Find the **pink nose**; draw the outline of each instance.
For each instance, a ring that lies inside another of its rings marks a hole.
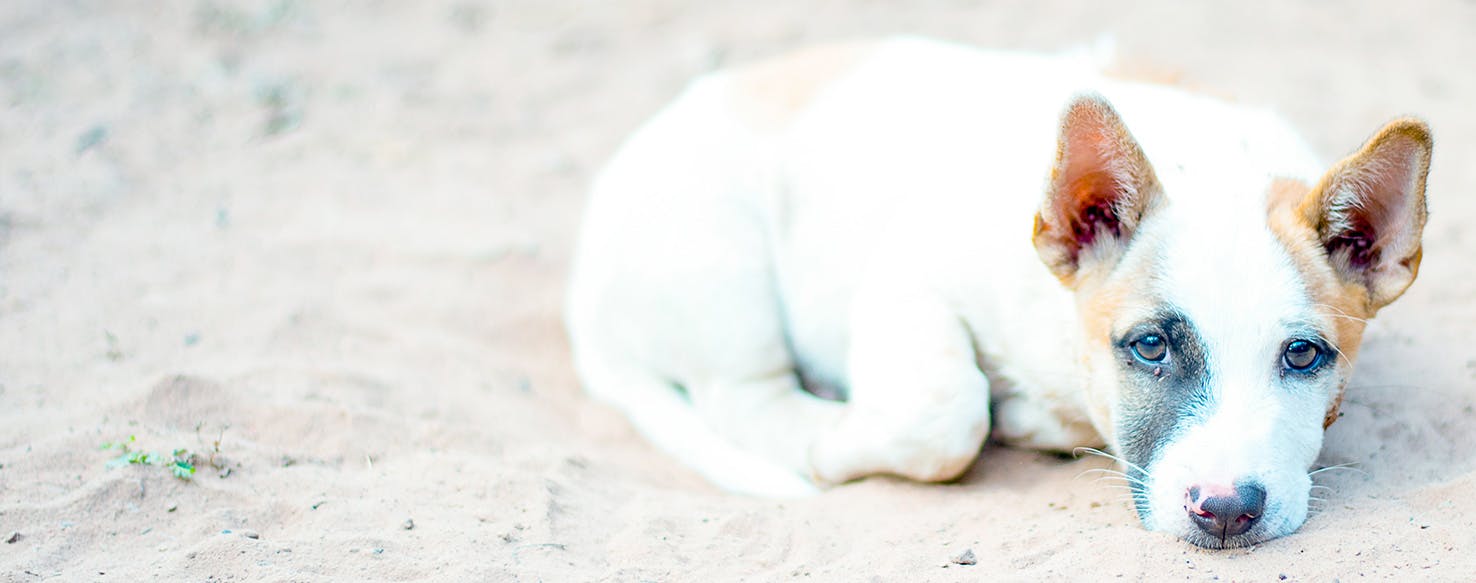
[[[1185,508],[1191,519],[1201,530],[1222,540],[1244,533],[1250,529],[1263,513],[1266,496],[1265,489],[1257,482],[1243,481],[1233,487],[1217,484],[1193,485],[1186,491]]]

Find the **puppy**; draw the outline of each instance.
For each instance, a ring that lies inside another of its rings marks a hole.
[[[725,489],[759,495],[792,496],[877,473],[928,481],[951,480],[967,470],[989,434],[1006,444],[1057,451],[1104,446],[1116,453],[1143,525],[1209,548],[1244,546],[1288,534],[1306,519],[1312,466],[1354,366],[1365,321],[1409,287],[1419,267],[1431,138],[1424,122],[1402,118],[1383,127],[1356,152],[1327,169],[1288,124],[1270,113],[1169,88],[1110,79],[1081,59],[983,51],[918,39],[898,39],[876,44],[829,47],[700,79],[626,141],[594,184],[573,270],[567,316],[577,368],[590,394],[621,409],[647,438]],[[811,392],[837,392],[841,400],[818,399]]]

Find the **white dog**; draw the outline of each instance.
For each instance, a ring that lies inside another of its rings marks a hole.
[[[766,495],[796,495],[879,472],[928,481],[952,480],[968,468],[989,433],[1004,443],[1056,451],[1107,446],[1121,458],[1143,524],[1209,548],[1247,545],[1293,532],[1307,517],[1311,467],[1354,364],[1365,320],[1405,291],[1417,274],[1425,214],[1424,187],[1432,145],[1426,125],[1410,118],[1391,122],[1355,153],[1326,170],[1286,122],[1269,113],[1164,87],[1110,79],[1079,59],[982,51],[914,38],[869,45],[827,47],[761,65],[705,76],[632,136],[596,180],[574,269],[568,315],[577,367],[591,394],[620,408],[651,441],[726,489]],[[840,393],[844,401],[820,399],[805,389]]]

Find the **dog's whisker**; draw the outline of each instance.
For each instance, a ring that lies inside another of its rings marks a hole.
[[[1126,476],[1110,475],[1103,475],[1092,480],[1093,483],[1107,489],[1124,490],[1132,492],[1137,492],[1147,488],[1147,484],[1141,481]]]
[[[1121,471],[1109,468],[1091,468],[1086,470],[1081,473],[1105,473],[1119,475],[1126,475],[1126,473]]]
[[[1353,471],[1362,474],[1367,475],[1367,473],[1353,466],[1357,465],[1357,462],[1349,462],[1347,463],[1328,466],[1308,472],[1307,476],[1314,476],[1321,473],[1333,470],[1344,470]]]
[[[1078,447],[1073,450],[1073,454],[1078,456],[1083,452],[1089,454],[1105,458],[1122,464],[1127,467],[1137,471],[1142,474],[1147,475],[1148,473],[1144,468],[1134,463],[1120,457],[1094,448],[1086,447]]]
[[[1093,479],[1093,483],[1109,482],[1110,483],[1119,483],[1134,484],[1146,486],[1146,483],[1140,480],[1122,476],[1101,476]]]
[[[1120,481],[1128,483],[1137,484],[1145,487],[1148,485],[1145,480],[1123,474],[1110,474],[1099,476],[1093,479],[1094,483],[1105,481]]]
[[[1105,458],[1121,464],[1138,475],[1109,468],[1092,468],[1079,473],[1078,477],[1089,474],[1099,474],[1092,482],[1106,489],[1123,491],[1127,492],[1119,501],[1130,501],[1135,509],[1140,512],[1145,508],[1146,501],[1144,497],[1144,492],[1148,487],[1147,481],[1139,476],[1146,476],[1147,472],[1140,466],[1114,455],[1093,448],[1079,447],[1072,452],[1079,456],[1083,453]]]
[[[1078,476],[1092,473],[1105,474],[1109,476],[1122,477],[1124,478],[1135,479],[1127,473],[1107,468],[1093,468],[1091,469],[1085,470]]]
[[[1343,310],[1335,306],[1327,304],[1314,302],[1312,306],[1323,308],[1333,312],[1331,315],[1335,317],[1343,318],[1354,321],[1366,323],[1368,320],[1364,318],[1360,318],[1349,314]]]

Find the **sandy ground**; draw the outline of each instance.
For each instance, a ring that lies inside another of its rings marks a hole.
[[[1252,0],[1220,5],[925,1],[902,7],[875,1],[283,2],[9,0],[0,5],[0,538],[0,579],[16,581],[463,580],[819,580],[940,581],[989,579],[1470,580],[1476,577],[1476,347],[1476,275],[1472,268],[1476,143],[1476,3],[1333,4]],[[811,499],[781,502],[726,496],[651,449],[613,412],[584,398],[571,373],[557,309],[586,180],[622,137],[698,72],[820,41],[917,32],[1003,48],[1056,49],[1113,33],[1124,56],[1179,74],[1184,82],[1284,111],[1331,158],[1350,150],[1387,118],[1408,112],[1427,117],[1437,133],[1424,266],[1417,285],[1371,327],[1342,419],[1329,432],[1322,463],[1356,462],[1358,470],[1323,473],[1327,502],[1298,534],[1248,549],[1207,552],[1141,529],[1120,496],[1080,474],[1103,463],[991,448],[961,484],[930,486],[873,478]],[[154,465],[111,468],[99,444],[133,436],[135,449],[193,451],[200,470],[187,482]],[[949,558],[972,548],[977,566],[949,566]]]

